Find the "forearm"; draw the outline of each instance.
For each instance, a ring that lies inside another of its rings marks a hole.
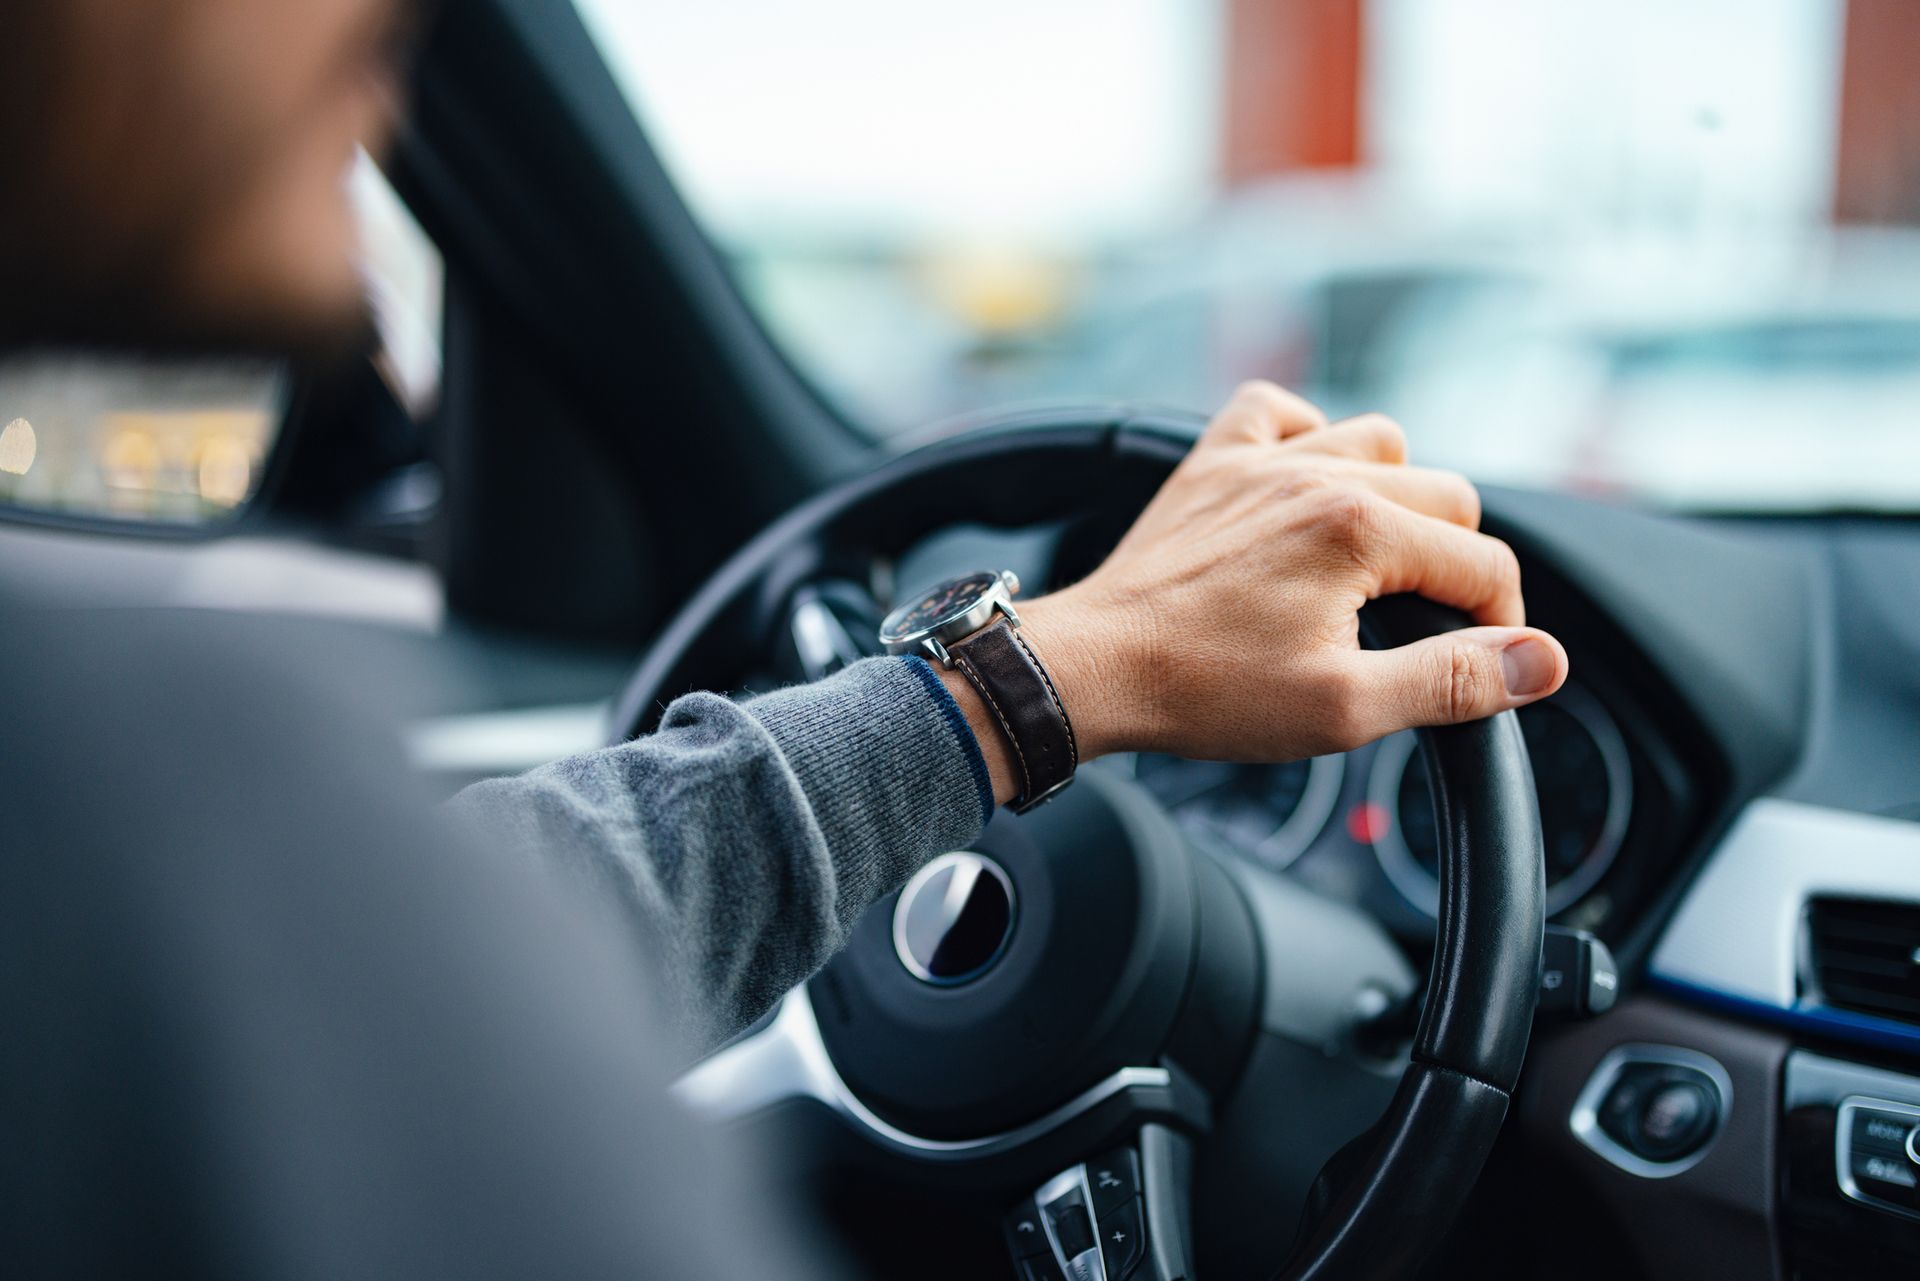
[[[467,790],[452,803],[463,816],[589,880],[596,894],[620,904],[695,1051],[708,1049],[751,1021],[832,956],[866,908],[895,889],[932,855],[967,845],[988,815],[982,767],[959,716],[924,664],[895,659],[860,664],[835,678],[737,704],[710,694],[676,700],[654,735]]]
[[[1510,549],[1478,532],[1478,497],[1462,477],[1406,467],[1404,435],[1384,418],[1330,425],[1311,407],[1265,384],[1249,384],[1223,412],[1104,564],[1070,589],[1019,605],[1023,634],[1072,730],[1047,761],[1065,767],[1117,751],[1150,750],[1214,759],[1286,760],[1348,749],[1403,728],[1478,719],[1549,695],[1566,677],[1566,653],[1550,635],[1525,627],[1517,561]],[[748,1022],[832,956],[861,914],[935,854],[969,844],[996,805],[1019,797],[1025,772],[998,717],[962,675],[907,659],[861,662],[832,679],[741,704],[695,694],[672,705],[657,734],[464,793],[457,803],[477,818],[580,866],[627,904],[696,1045],[707,1046]],[[1375,654],[1358,646],[1358,610],[1370,598],[1414,591],[1470,614],[1480,625]]]

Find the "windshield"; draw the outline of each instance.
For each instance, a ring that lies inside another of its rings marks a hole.
[[[1016,401],[1119,398],[1207,410],[1243,378],[1267,377],[1301,390],[1335,414],[1383,409],[1407,425],[1420,461],[1462,468],[1477,480],[1613,494],[1675,509],[1771,511],[1920,508],[1920,84],[1920,5],[1816,0],[1588,0],[991,0],[934,8],[873,0],[745,0],[707,6],[657,0],[580,0],[584,16],[691,205],[732,262],[743,291],[794,360],[854,423],[882,437]]]

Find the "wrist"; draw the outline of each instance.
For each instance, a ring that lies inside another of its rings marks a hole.
[[[1060,701],[1072,731],[1077,758],[1082,764],[1104,755],[1145,746],[1149,739],[1146,701],[1136,693],[1145,688],[1134,675],[1150,666],[1136,657],[1143,649],[1129,642],[1127,632],[1113,624],[1117,614],[1074,589],[1018,604],[1021,638],[1041,664]],[[960,708],[986,764],[997,804],[1004,804],[1021,795],[1023,776],[1007,733],[972,683],[958,669],[935,669]]]
[[[1070,589],[1019,605],[1022,637],[1043,665],[1065,708],[1082,762],[1137,746],[1143,729],[1131,650],[1124,634],[1111,625],[1111,615]]]

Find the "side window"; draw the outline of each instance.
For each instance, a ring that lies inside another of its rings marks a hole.
[[[416,423],[425,420],[437,409],[441,390],[446,270],[442,255],[377,166],[363,153],[350,178],[350,189],[359,218],[369,311],[379,340],[374,362],[396,401]]]

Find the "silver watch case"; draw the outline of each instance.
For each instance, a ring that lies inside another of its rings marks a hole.
[[[992,623],[996,613],[1003,615],[1016,630],[1021,624],[1011,599],[1020,592],[1020,581],[1014,572],[1004,569],[963,610],[949,615],[930,627],[897,634],[890,633],[886,623],[882,624],[880,639],[889,654],[898,655],[920,653],[949,670],[955,665],[946,645],[962,640]]]

